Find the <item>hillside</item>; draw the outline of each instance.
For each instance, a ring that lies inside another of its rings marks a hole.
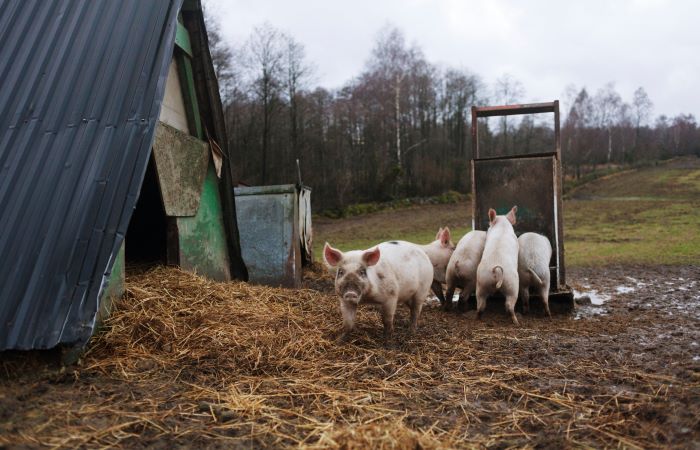
[[[693,157],[675,159],[655,166],[626,171],[598,179],[578,188],[564,202],[564,228],[567,265],[582,266],[616,264],[692,264],[700,261],[700,159]],[[450,226],[455,242],[471,228],[471,202],[442,205],[422,205],[396,210],[390,210],[344,219],[316,218],[314,224],[315,255],[320,258],[323,245],[326,241],[343,250],[366,248],[385,240],[400,239],[421,243],[430,242],[440,226]]]

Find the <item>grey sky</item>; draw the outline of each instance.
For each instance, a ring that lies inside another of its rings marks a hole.
[[[654,117],[664,114],[692,113],[700,119],[700,1],[633,0],[621,1],[528,1],[502,0],[475,1],[457,0],[358,0],[351,1],[311,0],[207,0],[206,5],[219,18],[225,40],[237,45],[245,41],[254,27],[266,21],[293,36],[305,46],[308,58],[316,67],[317,83],[328,88],[336,88],[361,72],[379,30],[389,22],[404,32],[408,42],[417,44],[431,63],[471,69],[490,85],[503,73],[509,73],[525,85],[525,101],[545,101],[562,97],[567,85],[586,86],[591,94],[611,80],[625,101],[630,102],[635,88],[643,86],[654,103]]]

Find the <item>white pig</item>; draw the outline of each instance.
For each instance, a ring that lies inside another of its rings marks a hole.
[[[490,222],[490,226],[487,232],[486,241],[481,261],[477,269],[477,285],[476,289],[477,305],[477,318],[480,318],[486,306],[486,301],[489,295],[499,292],[505,296],[506,309],[510,314],[514,324],[519,325],[514,309],[517,300],[519,287],[518,270],[518,241],[514,231],[513,226],[516,222],[517,207],[515,205],[506,216],[497,216],[495,209],[489,209],[488,213]]]
[[[460,288],[461,292],[459,298],[459,309],[463,309],[465,303],[470,294],[474,291],[476,284],[477,268],[481,260],[486,240],[486,232],[479,230],[472,230],[460,239],[448,263],[446,274],[446,282],[447,286],[446,297],[449,300],[445,303],[446,309],[450,309],[455,288]]]
[[[416,331],[417,323],[424,302],[429,294],[433,277],[433,268],[428,257],[417,245],[403,241],[392,241],[380,244],[372,249],[341,252],[326,243],[324,247],[324,260],[329,267],[336,268],[335,290],[340,297],[340,308],[343,319],[343,332],[340,340],[346,340],[354,327],[357,306],[362,303],[375,304],[381,309],[385,340],[390,340],[393,333],[393,320],[398,303],[403,303],[409,306],[411,313],[411,332]]]
[[[452,242],[449,227],[440,228],[434,241],[429,244],[419,246],[427,255],[433,267],[434,274],[431,288],[433,292],[444,306],[445,300],[443,293],[442,283],[446,282],[446,272],[448,263],[455,247]]]
[[[551,315],[548,303],[548,298],[550,283],[550,274],[549,265],[552,253],[552,248],[549,239],[537,233],[528,232],[521,235],[518,239],[519,248],[518,265],[518,270],[520,290],[520,294],[523,301],[523,311],[529,312],[529,287],[535,288],[542,299],[546,313],[551,319]]]

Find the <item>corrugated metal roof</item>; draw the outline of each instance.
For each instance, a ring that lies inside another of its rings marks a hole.
[[[145,172],[162,99],[175,36],[176,19],[182,1],[0,0],[0,209],[0,349],[52,348],[58,344],[84,343],[92,333],[99,296],[128,225]]]

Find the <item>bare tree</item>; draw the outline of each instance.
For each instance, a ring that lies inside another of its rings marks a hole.
[[[496,80],[494,87],[494,98],[497,103],[506,105],[514,104],[520,102],[525,93],[524,87],[521,82],[517,80],[510,74],[504,74]],[[501,134],[503,138],[503,153],[508,154],[508,132],[509,128],[508,123],[508,116],[503,116],[499,118]]]
[[[641,126],[647,123],[651,114],[653,104],[643,87],[639,87],[634,91],[632,106],[632,113],[635,124],[635,133],[634,144],[635,150],[639,146],[639,142]]]
[[[299,150],[298,146],[299,134],[299,111],[298,92],[306,87],[306,83],[309,81],[313,68],[305,59],[305,50],[303,45],[296,41],[292,36],[285,35],[286,47],[285,53],[286,65],[286,77],[287,99],[289,105],[290,139],[291,153],[295,158],[299,158]]]
[[[254,93],[261,106],[263,123],[261,133],[261,181],[263,185],[268,183],[268,155],[270,143],[270,133],[272,128],[274,115],[279,106],[279,98],[281,93],[284,64],[284,39],[283,34],[268,23],[264,24],[255,28],[246,45],[248,56],[248,66],[253,75],[252,85]]]
[[[380,32],[371,56],[370,65],[371,70],[377,72],[383,79],[392,83],[392,88],[394,96],[394,115],[395,145],[396,165],[400,172],[402,168],[401,129],[401,94],[402,84],[409,66],[410,52],[407,50],[403,33],[396,27],[388,26]]]
[[[613,143],[612,130],[622,104],[622,99],[615,89],[613,82],[607,84],[597,92],[594,101],[596,108],[599,126],[607,132],[607,146],[606,161],[611,162],[613,154]]]

